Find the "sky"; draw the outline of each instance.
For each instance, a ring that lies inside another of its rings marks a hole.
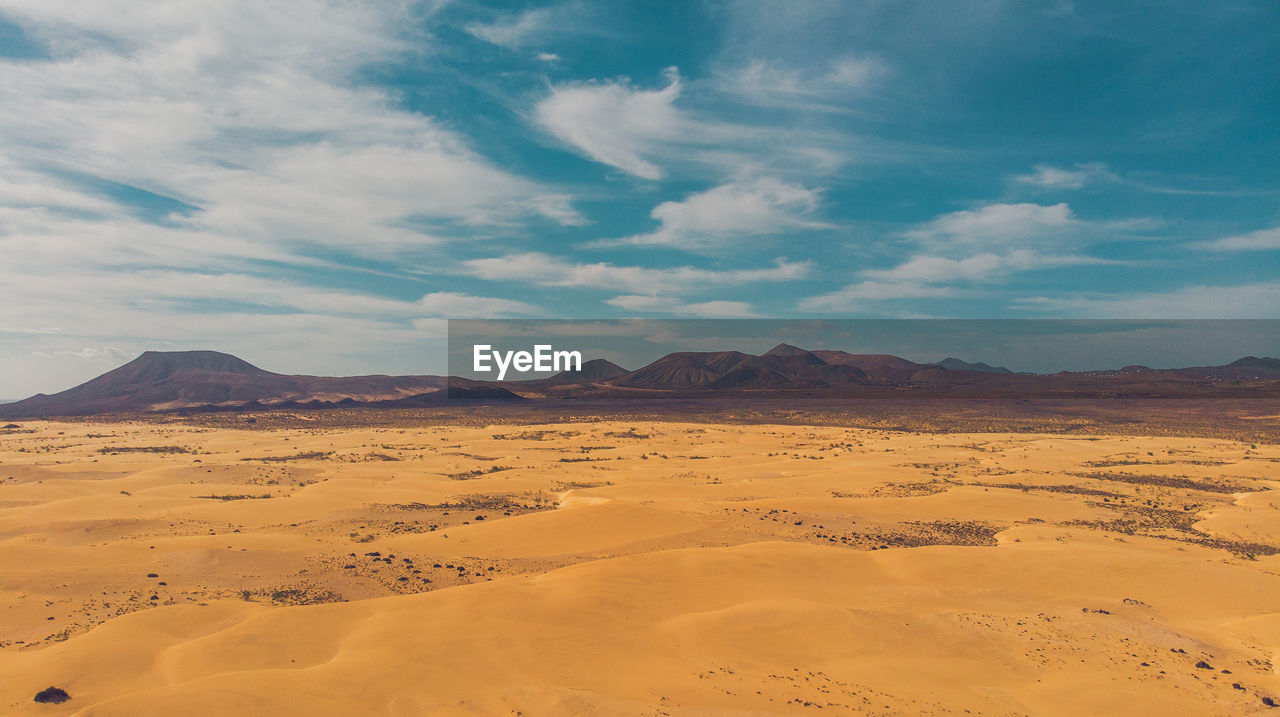
[[[0,399],[65,389],[149,350],[217,349],[285,374],[442,373],[447,318],[1280,318],[1280,5],[1270,1],[1120,1],[570,2],[519,4],[397,0],[371,2],[192,0],[0,0]]]

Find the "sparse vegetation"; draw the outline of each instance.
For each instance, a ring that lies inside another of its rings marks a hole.
[[[1193,479],[1187,476],[1135,475],[1119,473],[1106,473],[1094,472],[1072,474],[1079,477],[1102,481],[1114,482],[1198,491],[1229,494],[1233,493],[1250,492],[1256,489],[1241,484],[1209,479]]]
[[[167,454],[184,454],[191,453],[191,450],[180,446],[109,446],[98,449],[98,453],[107,454],[142,453]]]
[[[193,496],[194,498],[218,500],[223,501],[252,500],[256,500],[269,499],[273,497],[270,493],[266,493],[257,495],[251,494],[214,494]]]
[[[454,480],[470,480],[503,471],[512,470],[513,466],[502,466],[496,465],[485,468],[479,468],[472,470],[449,474],[448,477]]]
[[[66,691],[58,687],[51,686],[39,692],[34,696],[33,701],[37,703],[60,704],[68,701],[72,698]]]
[[[326,458],[331,455],[331,452],[313,451],[311,452],[304,452],[288,456],[277,456],[247,457],[240,459],[243,461],[285,462],[299,460],[318,460]]]
[[[648,439],[652,437],[651,435],[638,432],[633,426],[624,431],[609,431],[602,434],[606,437],[612,438],[635,439]]]
[[[253,590],[241,590],[240,595],[241,599],[251,602],[269,602],[274,605],[287,606],[323,604],[346,601],[341,595],[324,588],[303,585]]]

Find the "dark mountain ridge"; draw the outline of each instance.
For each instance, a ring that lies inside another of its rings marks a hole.
[[[563,371],[540,381],[547,385],[556,385],[607,381],[629,374],[628,370],[605,359],[593,359],[582,363],[580,371]]]
[[[954,357],[949,357],[937,362],[938,366],[950,370],[963,370],[1007,374],[1014,373],[1005,367],[997,366],[992,366],[982,362],[976,362],[970,363]]]
[[[950,357],[936,363],[918,363],[890,354],[853,354],[836,350],[809,350],[783,343],[758,356],[735,351],[670,353],[635,371],[607,380],[574,383],[571,375],[562,375],[555,390],[541,394],[531,382],[505,382],[515,392],[534,397],[620,397],[632,395],[734,395],[792,393],[805,396],[850,397],[877,395],[1031,397],[1201,396],[1233,391],[1233,395],[1280,395],[1280,360],[1248,356],[1225,366],[1158,370],[1145,367],[1129,367],[1116,371],[1066,372],[1049,375],[1011,372],[1008,368]]]
[[[272,373],[231,355],[214,351],[147,352],[127,364],[65,391],[0,405],[0,418],[24,418],[130,412],[301,409],[344,407],[417,408],[439,405],[447,400],[514,401],[524,398],[586,398],[734,396],[865,397],[1184,397],[1231,396],[1280,397],[1280,359],[1245,357],[1225,365],[1167,369],[1132,366],[1117,370],[1031,374],[951,358],[927,365],[888,354],[855,354],[834,350],[808,350],[782,343],[760,356],[734,351],[670,353],[632,372],[601,358],[584,362],[582,370],[533,381],[490,382],[435,376],[384,376],[326,377]]]

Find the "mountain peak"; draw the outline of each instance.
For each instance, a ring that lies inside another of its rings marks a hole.
[[[804,355],[811,353],[804,349],[785,343],[780,343],[762,355],[769,357],[782,357]]]
[[[599,358],[589,360],[582,363],[580,371],[563,371],[543,381],[549,384],[566,384],[607,381],[628,374],[627,370],[608,360]]]
[[[156,380],[167,377],[177,372],[196,371],[249,375],[260,375],[270,373],[244,360],[230,354],[209,350],[191,350],[189,351],[146,351],[132,361],[115,370],[139,380]]]
[[[1280,368],[1280,361],[1274,358],[1264,357],[1246,356],[1230,363],[1228,366],[1235,367],[1239,367],[1254,366],[1272,368]]]
[[[949,357],[936,364],[949,370],[963,370],[990,373],[1012,373],[1009,369],[999,366],[994,366],[981,362],[969,362],[953,357]]]

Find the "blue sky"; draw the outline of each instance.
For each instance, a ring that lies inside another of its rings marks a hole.
[[[446,318],[784,317],[1097,318],[1277,318],[1280,295],[1280,7],[1271,2],[745,2],[486,4],[457,2],[283,2],[0,0],[0,398],[63,389],[149,349],[212,348],[229,351],[272,370],[316,373],[439,373]]]

